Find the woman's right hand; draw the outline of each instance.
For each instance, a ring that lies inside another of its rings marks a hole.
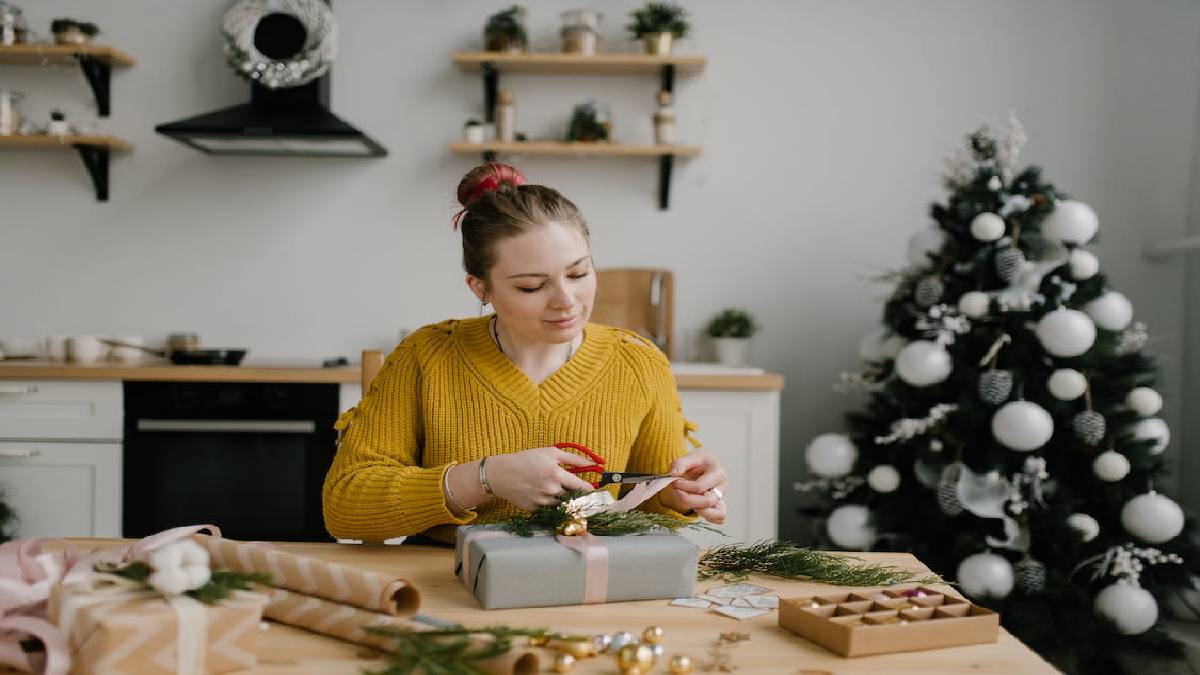
[[[488,481],[495,495],[526,511],[533,511],[542,506],[556,504],[558,495],[567,490],[594,490],[593,486],[578,476],[567,471],[559,465],[577,466],[581,467],[595,464],[589,458],[553,447],[541,447],[487,458],[485,467]]]

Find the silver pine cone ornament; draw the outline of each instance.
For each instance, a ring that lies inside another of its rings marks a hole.
[[[994,406],[999,405],[1007,400],[1013,389],[1013,372],[1006,370],[1000,370],[992,369],[981,374],[978,384],[978,396],[984,403]]]
[[[1014,565],[1015,581],[1017,590],[1025,595],[1037,595],[1045,590],[1047,570],[1044,563],[1030,558],[1025,558]]]
[[[943,297],[945,290],[945,285],[941,278],[937,276],[927,276],[920,279],[915,286],[914,297],[916,304],[922,307],[930,307],[938,303]]]
[[[953,517],[959,515],[965,510],[957,492],[957,486],[959,473],[957,465],[951,465],[944,470],[936,488],[936,499],[939,509],[948,516]]]
[[[1087,444],[1093,446],[1098,446],[1106,434],[1106,421],[1102,415],[1092,410],[1087,410],[1076,414],[1072,421],[1074,433],[1077,438]]]
[[[1019,281],[1023,273],[1026,260],[1024,253],[1018,248],[1013,247],[1001,250],[995,256],[995,266],[998,277],[1007,284],[1012,285]]]

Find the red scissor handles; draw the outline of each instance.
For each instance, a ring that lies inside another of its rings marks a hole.
[[[593,472],[602,474],[605,470],[604,464],[605,459],[584,445],[567,442],[557,443],[553,447],[566,450],[577,450],[593,460],[596,464],[581,467],[577,466],[568,466],[564,468],[572,474],[577,474]],[[597,483],[593,483],[593,487],[599,487]]]

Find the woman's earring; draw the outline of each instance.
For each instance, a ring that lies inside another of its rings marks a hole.
[[[479,316],[483,316],[484,312],[484,308],[487,303],[481,296],[480,301],[480,305]]]

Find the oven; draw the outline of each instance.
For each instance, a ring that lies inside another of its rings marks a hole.
[[[125,409],[123,463],[123,537],[142,537],[177,525],[216,524],[227,537],[244,540],[333,541],[324,528],[321,495],[323,480],[335,454],[336,438],[332,427],[339,408],[337,384],[217,382],[128,382],[124,384]]]

